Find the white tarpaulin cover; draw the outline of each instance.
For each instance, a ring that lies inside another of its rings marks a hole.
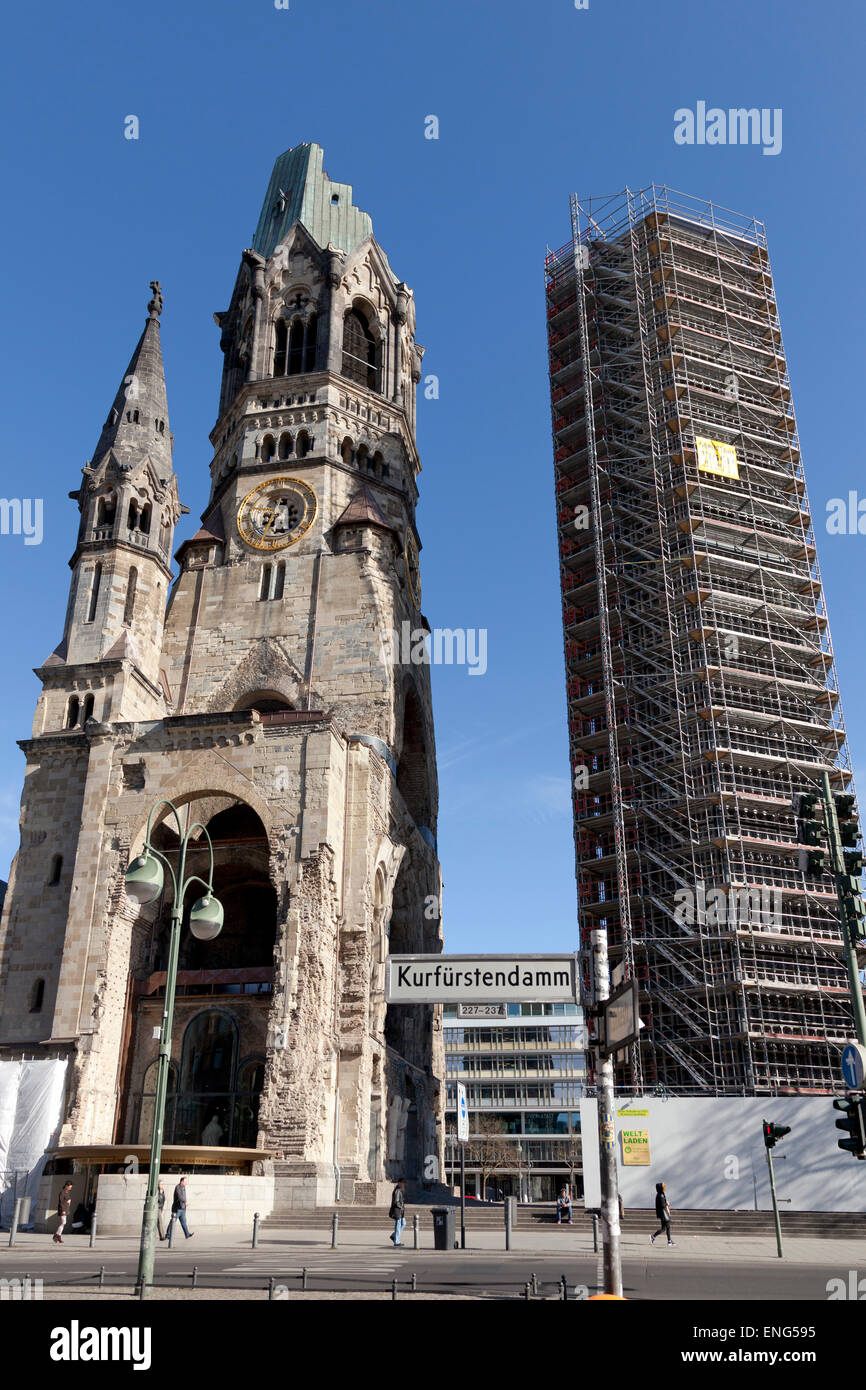
[[[34,1216],[40,1179],[47,1159],[46,1150],[58,1133],[62,1119],[62,1111],[67,1063],[64,1059],[40,1060],[0,1061],[0,1226],[10,1227],[16,1197],[26,1197],[31,1199],[30,1221]]]

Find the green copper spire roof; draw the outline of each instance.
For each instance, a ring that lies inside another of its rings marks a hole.
[[[276,160],[254,238],[253,249],[265,259],[270,256],[296,221],[300,221],[323,249],[330,243],[349,253],[373,232],[370,216],[353,205],[351,185],[333,182],[323,170],[324,151],[320,145],[310,143],[300,145],[285,152]]]

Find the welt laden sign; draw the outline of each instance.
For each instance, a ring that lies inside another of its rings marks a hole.
[[[578,1002],[577,955],[513,955],[389,955],[386,964],[386,1002],[413,1004],[508,1002]]]

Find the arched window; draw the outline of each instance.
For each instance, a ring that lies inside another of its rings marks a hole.
[[[304,430],[298,433],[296,444],[296,456],[300,459],[306,457],[310,447],[310,441],[308,433]]]
[[[82,724],[85,725],[89,719],[93,717],[94,703],[94,695],[91,693],[85,697],[82,720]]]
[[[292,451],[293,442],[292,437],[289,433],[284,433],[280,435],[278,455],[280,460],[284,460],[288,459]]]
[[[235,1121],[233,1129],[232,1143],[237,1147],[255,1148],[258,1135],[258,1115],[261,1096],[264,1084],[265,1066],[265,1058],[249,1058],[238,1069],[235,1099]]]
[[[60,883],[63,861],[63,856],[59,854],[55,854],[52,859],[51,872],[48,882],[50,886],[54,886]]]
[[[136,1142],[140,1144],[149,1142],[152,1137],[158,1063],[154,1060],[146,1069],[139,1098],[139,1110]],[[170,1143],[174,1135],[177,1082],[177,1068],[175,1062],[170,1062],[167,1083],[167,1092],[163,1138]]]
[[[261,457],[264,462],[269,462],[273,460],[275,456],[276,448],[274,437],[269,434],[263,437],[261,445]]]
[[[65,727],[71,729],[77,727],[79,721],[80,707],[78,696],[73,695],[68,699]]]
[[[281,376],[286,374],[287,358],[287,342],[288,332],[286,322],[281,320],[276,323],[275,334],[275,346],[273,376]]]
[[[186,1028],[182,1049],[176,1137],[178,1142],[216,1146],[231,1144],[237,1053],[237,1026],[232,1018],[217,1010],[210,1010],[196,1016]]]
[[[343,463],[347,466],[351,466],[354,458],[354,449],[352,441],[347,437],[343,441],[341,448],[341,455]]]
[[[305,341],[303,370],[308,373],[316,370],[318,319],[314,313],[307,321],[305,329]]]
[[[289,338],[288,371],[289,376],[298,374],[303,370],[304,350],[304,325],[302,319],[296,318],[292,323]]]
[[[133,500],[130,501],[128,512],[127,525],[129,530],[137,529],[139,517],[139,509],[137,501]]]
[[[358,449],[356,456],[357,467],[362,470],[367,470],[369,467],[368,446],[361,444]]]
[[[134,615],[137,581],[137,569],[133,566],[129,572],[127,587],[123,620],[123,624],[127,626],[131,625],[133,621]]]
[[[347,311],[344,317],[343,336],[342,375],[350,380],[371,390],[378,390],[377,346],[371,330],[363,314],[358,309],[354,308]]]
[[[97,503],[96,520],[95,524],[100,527],[111,525],[115,519],[116,509],[116,496],[112,493],[99,498]]]
[[[388,464],[384,462],[383,456],[380,451],[376,451],[373,456],[373,470],[377,477],[384,479],[389,478],[389,468]]]
[[[29,1012],[34,1013],[41,1012],[43,1004],[45,985],[45,979],[39,978],[34,983],[31,991]]]
[[[260,601],[267,600],[270,595],[270,589],[272,569],[271,564],[267,563],[263,565],[261,574],[259,599]]]
[[[148,534],[150,527],[152,509],[150,503],[143,505],[139,520],[139,528],[143,533]]]
[[[282,561],[277,564],[276,568],[273,593],[273,599],[278,600],[283,598],[285,575],[285,562]]]
[[[94,569],[88,616],[87,621],[92,623],[95,618],[97,609],[102,573],[102,563],[97,563]]]

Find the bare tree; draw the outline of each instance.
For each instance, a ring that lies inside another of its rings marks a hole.
[[[481,1171],[481,1193],[483,1198],[486,1194],[488,1179],[494,1177],[497,1172],[506,1167],[513,1166],[516,1161],[516,1152],[515,1143],[506,1137],[504,1121],[498,1117],[491,1115],[480,1117],[470,1128],[475,1130],[470,1136],[467,1146],[467,1158]]]

